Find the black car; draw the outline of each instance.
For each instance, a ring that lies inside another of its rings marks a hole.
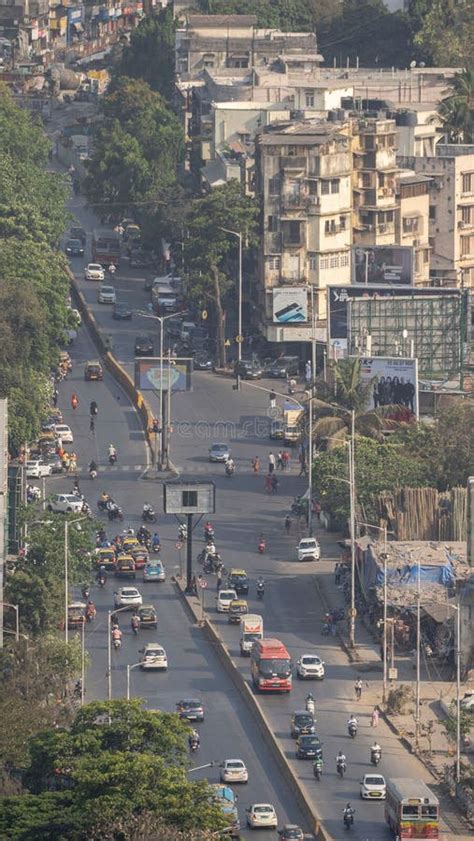
[[[193,360],[193,366],[195,370],[213,370],[214,366],[213,360],[211,359],[206,351],[199,351],[194,355]]]
[[[84,255],[84,247],[80,239],[69,239],[66,243],[65,249],[65,253],[69,256],[74,257],[79,257]]]
[[[274,378],[285,378],[288,376],[296,376],[299,371],[299,358],[294,356],[284,356],[272,363],[268,369],[268,376]]]
[[[116,303],[113,308],[113,312],[112,315],[114,319],[119,320],[132,320],[132,310],[127,304],[121,303]]]
[[[322,746],[319,738],[315,735],[302,735],[298,737],[296,745],[296,759],[311,759],[322,758]]]
[[[60,457],[57,453],[51,453],[48,455],[44,455],[41,462],[48,464],[51,468],[53,474],[59,474],[63,472],[63,466],[62,461]]]
[[[302,735],[314,735],[315,731],[315,725],[314,716],[306,710],[298,710],[293,713],[291,721],[291,737],[296,738]]]
[[[231,572],[227,580],[227,585],[230,589],[234,589],[238,595],[244,595],[248,594],[249,590],[249,579],[247,575],[242,571],[238,571],[236,572]]]
[[[153,341],[148,335],[136,336],[134,347],[134,351],[136,356],[148,356],[153,355],[154,351],[154,345]]]
[[[244,379],[260,379],[263,373],[261,367],[257,363],[252,360],[246,360],[242,359],[244,360],[237,361],[234,366],[234,372]]]
[[[86,232],[83,228],[78,226],[75,226],[70,228],[70,237],[73,239],[78,239],[85,247],[87,238]]]

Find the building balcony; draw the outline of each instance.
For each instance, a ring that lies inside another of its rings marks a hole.
[[[338,224],[328,229],[324,229],[324,236],[331,236],[339,234],[343,232],[349,232],[348,226],[346,225],[342,225]]]
[[[280,280],[280,285],[299,286],[308,284],[308,279],[306,276],[298,274],[292,274],[290,275],[281,275]]]
[[[282,236],[281,232],[265,232],[264,237],[264,250],[265,254],[280,254],[282,251]]]
[[[363,166],[359,169],[370,169],[394,171],[399,170],[396,161],[396,151],[395,147],[390,149],[385,149],[366,151],[363,156]]]
[[[281,205],[283,209],[290,210],[294,209],[295,210],[305,209],[307,205],[308,201],[308,197],[302,193],[297,194],[282,194],[281,199]]]
[[[280,159],[280,164],[282,169],[287,170],[306,171],[307,165],[307,158],[304,156],[282,156]]]

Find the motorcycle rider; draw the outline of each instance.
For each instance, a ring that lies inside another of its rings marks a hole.
[[[99,585],[104,584],[106,583],[107,577],[106,571],[104,567],[102,566],[101,566],[97,573],[96,578],[96,580]]]
[[[93,601],[89,599],[86,609],[86,619],[91,622],[94,618],[96,614],[96,609]]]
[[[134,632],[140,630],[141,621],[140,616],[136,613],[134,613],[131,618],[131,627]]]
[[[347,722],[347,725],[349,733],[354,728],[357,733],[358,727],[358,720],[352,713]]]
[[[376,740],[372,746],[371,744],[370,751],[370,757],[372,763],[374,760],[375,755],[379,754],[379,758],[381,758],[381,747]]]
[[[340,750],[336,758],[336,766],[338,772],[341,766],[346,766],[346,757],[342,751]]]
[[[354,821],[354,810],[352,807],[350,803],[347,803],[343,811],[343,820],[345,824],[352,824]]]
[[[112,639],[113,643],[114,643],[118,641],[119,646],[121,643],[123,634],[118,625],[114,625],[112,629]]]
[[[307,711],[314,715],[315,709],[315,703],[313,694],[311,692],[307,695],[305,704],[306,708]]]
[[[190,748],[195,744],[196,744],[198,748],[200,745],[200,738],[199,733],[194,728],[189,735],[188,741]]]
[[[147,517],[154,514],[154,512],[153,508],[150,503],[146,503],[143,505],[142,516]]]
[[[97,466],[96,462],[92,459],[89,464],[88,470],[90,475],[93,473],[97,473]]]
[[[117,452],[115,446],[112,444],[110,444],[108,450],[108,454],[109,460],[114,460],[114,462],[117,458]]]
[[[160,540],[159,536],[157,532],[155,532],[151,540],[152,548],[155,552],[159,550],[160,548]]]
[[[257,592],[263,593],[265,588],[265,581],[263,577],[261,576],[260,575],[256,582]]]
[[[225,469],[227,473],[233,473],[235,470],[235,465],[234,461],[230,456],[225,463]]]

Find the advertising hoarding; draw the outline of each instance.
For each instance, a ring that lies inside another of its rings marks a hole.
[[[396,298],[409,296],[414,298],[432,296],[460,295],[460,290],[455,288],[440,288],[414,287],[409,290],[402,287],[381,287],[372,285],[367,286],[327,286],[328,327],[330,339],[342,339],[347,340],[348,332],[348,300],[364,298],[375,300],[384,297]]]
[[[273,322],[281,324],[302,323],[308,321],[308,291],[306,287],[296,287],[291,286],[287,287],[273,288]]]
[[[405,246],[390,245],[388,246],[372,246],[364,248],[359,246],[352,246],[352,283],[357,285],[366,284],[389,286],[393,284],[399,286],[413,286],[414,264],[413,247]]]
[[[418,417],[418,380],[417,359],[402,357],[360,357],[360,377],[363,384],[369,383],[374,380],[373,387],[369,393],[365,410],[369,411],[387,406],[396,406],[397,410],[391,415],[395,420],[408,421],[413,417]]]
[[[192,358],[178,358],[169,360],[167,356],[161,362],[160,358],[135,358],[135,387],[140,391],[168,391],[171,386],[171,392],[180,391],[191,391]]]

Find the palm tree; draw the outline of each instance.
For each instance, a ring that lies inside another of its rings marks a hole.
[[[369,402],[376,377],[367,382],[362,382],[360,374],[360,357],[351,357],[329,363],[334,379],[334,396],[330,396],[330,402],[317,398],[313,398],[313,407],[319,415],[313,425],[313,435],[316,442],[325,443],[330,448],[346,440],[351,433],[352,413],[354,411],[355,430],[357,434],[378,440],[383,440],[383,433],[398,428],[400,423],[387,416],[394,411],[393,405],[368,411],[366,407]]]
[[[472,70],[465,69],[460,73],[456,73],[453,79],[447,96],[439,104],[438,113],[449,141],[456,143],[462,142],[468,144],[474,142],[474,74]]]

